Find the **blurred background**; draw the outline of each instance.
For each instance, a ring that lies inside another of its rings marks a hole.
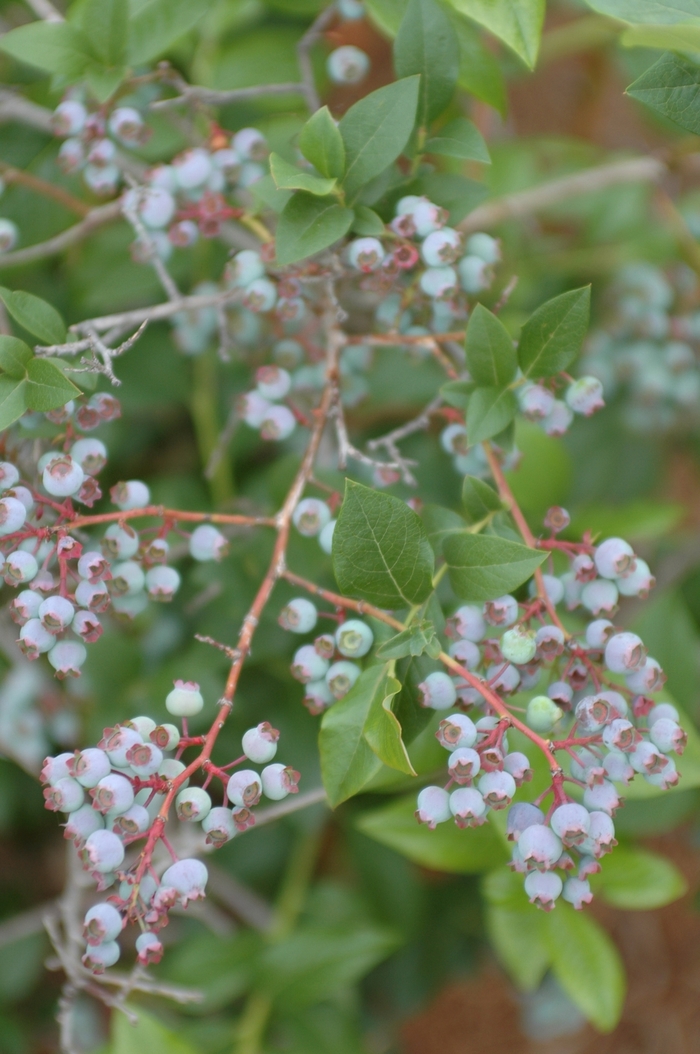
[[[185,1007],[139,1000],[154,1015],[153,1032],[136,1039],[96,1003],[84,997],[79,1040],[84,1051],[246,1054],[231,1038],[249,1002],[253,953],[276,899],[291,889],[300,892],[298,926],[280,952],[288,981],[275,1007],[266,1049],[294,1054],[495,1054],[508,1051],[684,1054],[700,1049],[700,790],[693,786],[628,806],[615,819],[621,840],[662,853],[685,875],[688,893],[668,906],[648,911],[596,902],[591,911],[616,942],[628,972],[629,990],[621,1024],[601,1038],[549,973],[532,992],[519,992],[502,968],[490,937],[486,874],[502,862],[501,849],[486,843],[433,865],[409,832],[384,836],[380,810],[399,808],[407,784],[391,777],[331,813],[320,805],[236,839],[211,859],[212,898],[170,922],[159,978],[204,989],[205,1002]],[[625,95],[625,88],[659,57],[655,49],[622,47],[618,24],[581,3],[550,2],[536,72],[464,19],[462,88],[455,112],[469,113],[488,141],[493,164],[443,162],[444,170],[474,179],[473,200],[464,208],[616,159],[654,154],[669,164],[661,184],[627,183],[588,193],[492,228],[504,245],[491,303],[514,275],[518,281],[502,317],[512,329],[542,300],[591,281],[594,320],[580,371],[602,377],[608,408],[558,441],[524,428],[517,441],[524,457],[512,485],[535,529],[552,503],[571,510],[574,528],[624,535],[651,565],[659,582],[649,603],[626,602],[619,620],[638,629],[667,672],[669,693],[696,722],[700,716],[700,189],[699,143]],[[45,753],[97,741],[102,728],[132,713],[157,713],[174,677],[197,680],[209,701],[219,696],[227,658],[192,639],[195,632],[231,641],[267,563],[270,540],[241,530],[231,534],[231,557],[218,566],[183,564],[184,584],[173,605],[151,606],[132,622],[111,622],[89,655],[82,679],[61,685],[16,659],[13,625],[1,614],[0,639],[0,1052],[10,1054],[51,1054],[58,1049],[54,1015],[62,981],[40,921],[64,886],[65,844],[54,816],[45,812],[35,774]],[[120,363],[122,418],[99,432],[111,452],[102,487],[130,477],[148,481],[154,501],[178,508],[276,509],[294,472],[295,452],[278,457],[240,424],[210,481],[202,475],[237,393],[245,391],[261,353],[243,332],[231,365],[218,362],[213,341],[184,351],[169,327],[154,324]],[[317,0],[215,0],[197,27],[167,54],[192,82],[223,89],[296,79],[294,46],[320,9]],[[127,226],[115,224],[58,258],[5,272],[2,281],[52,300],[69,322],[161,299],[152,270],[131,261]],[[304,790],[319,786],[316,719],[306,711],[288,669],[295,644],[275,623],[287,593],[282,585],[260,628],[222,748],[235,751],[241,732],[264,717],[281,730],[286,761],[302,772]],[[390,42],[402,5],[370,0],[365,17],[333,22],[314,52],[323,99],[337,117],[357,98],[393,79]],[[354,433],[364,440],[416,415],[442,379],[434,363],[388,349],[353,379],[358,395],[347,415]],[[3,119],[0,104],[0,160],[84,195],[75,177],[62,176],[55,165],[57,143],[41,130]],[[283,153],[306,117],[299,99],[291,95],[221,108],[218,119],[226,130],[255,125]],[[71,219],[61,205],[14,184],[0,197],[0,212],[20,225],[23,245],[45,240]],[[409,439],[423,500],[457,505],[461,480],[438,445],[436,430]],[[219,276],[227,251],[219,244],[201,240],[192,252],[175,252],[171,269],[183,290]],[[371,57],[370,75],[354,88],[325,81],[325,55],[341,43],[357,44]],[[185,118],[162,117],[140,155],[149,162],[169,157],[186,142]],[[297,572],[333,584],[329,560],[312,540],[293,537],[290,562]],[[0,78],[44,106],[56,105],[43,78],[0,57]],[[30,19],[30,11],[17,0],[1,0],[0,34]],[[328,454],[318,476],[331,487],[343,486]]]

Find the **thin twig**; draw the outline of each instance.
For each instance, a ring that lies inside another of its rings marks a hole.
[[[302,37],[297,45],[297,58],[303,84],[303,92],[309,109],[312,113],[319,109],[321,102],[315,84],[313,66],[310,53],[313,46],[336,17],[335,3],[331,3],[317,18]]]
[[[157,321],[169,318],[182,311],[192,311],[225,304],[241,298],[241,289],[228,289],[215,294],[211,294],[182,297],[176,301],[172,301],[110,315],[96,317],[73,324],[70,328],[73,332],[82,333],[93,329],[98,332],[104,332],[115,327],[126,328],[140,324],[145,321]],[[4,258],[0,256],[0,261]]]
[[[0,270],[34,262],[58,254],[88,237],[98,228],[121,217],[122,213],[121,201],[113,201],[108,204],[96,207],[89,212],[82,221],[44,242],[0,255]]]
[[[136,233],[138,240],[145,249],[149,262],[153,268],[166,294],[171,302],[177,302],[181,300],[182,296],[159,254],[155,242],[138,216],[137,207],[146,191],[146,187],[131,186],[139,197],[138,203],[132,203],[129,196],[125,196],[122,200],[122,212]]]
[[[295,82],[259,85],[243,88],[219,91],[199,86],[186,84],[183,80],[178,86],[182,94],[168,99],[156,100],[150,104],[149,109],[154,110],[164,110],[180,105],[194,102],[206,105],[222,105],[262,97],[288,94],[292,92],[304,93],[305,87],[302,83]]]
[[[82,217],[89,215],[93,207],[75,197],[63,188],[36,176],[31,173],[0,161],[0,174],[6,184],[18,184],[23,185],[41,195],[52,199],[66,208],[76,213]]]

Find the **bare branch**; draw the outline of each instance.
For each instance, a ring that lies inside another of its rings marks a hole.
[[[224,91],[219,91],[203,87],[190,85],[182,81],[177,86],[181,94],[172,98],[153,101],[148,108],[154,110],[162,110],[189,103],[200,103],[206,105],[219,105],[267,96],[272,96],[288,94],[292,92],[305,93],[305,84],[292,82],[275,84],[266,84]]]
[[[22,249],[0,255],[0,269],[5,269],[33,262],[58,254],[89,236],[96,229],[121,217],[121,202],[117,200],[91,210],[82,221],[44,242]]]
[[[53,135],[51,124],[52,111],[47,108],[38,105],[8,89],[1,89],[0,94],[0,124],[15,121],[25,124]]]
[[[157,250],[156,244],[139,217],[137,207],[146,191],[146,187],[139,187],[132,184],[132,189],[139,195],[137,203],[130,203],[128,194],[122,200],[122,212],[136,233],[138,240],[145,250],[149,262],[153,268],[166,294],[171,301],[178,301],[182,298],[177,286],[168,271]]]
[[[303,90],[308,107],[311,112],[318,110],[321,104],[315,83],[314,74],[310,53],[313,46],[336,17],[336,11],[335,4],[331,3],[315,20],[297,44],[297,58],[303,84]]]
[[[241,289],[227,289],[219,293],[186,297],[173,301],[111,315],[93,318],[75,324],[70,327],[73,332],[88,332],[92,329],[98,332],[104,332],[115,327],[125,329],[135,325],[139,325],[145,321],[153,322],[168,318],[182,311],[189,311],[226,304],[241,297]]]
[[[326,793],[324,787],[318,787],[303,793],[285,799],[277,804],[262,810],[256,814],[256,827],[272,822],[282,817],[313,805],[322,803],[326,801]]]

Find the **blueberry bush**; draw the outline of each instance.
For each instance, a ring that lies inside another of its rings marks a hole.
[[[0,537],[2,568],[0,735],[4,833],[22,855],[30,841],[38,878],[7,877],[0,941],[17,969],[0,970],[0,1014],[8,1050],[344,1053],[399,1051],[399,1023],[451,977],[493,953],[516,987],[531,994],[554,984],[560,1006],[604,1033],[616,1028],[626,981],[619,951],[588,905],[597,898],[621,910],[659,908],[685,893],[683,874],[637,840],[695,816],[700,778],[697,546],[682,533],[683,503],[665,485],[679,463],[694,463],[700,415],[700,215],[691,184],[700,122],[700,6],[597,0],[589,5],[423,0],[279,0],[250,4],[229,0],[32,0],[0,5],[0,270]],[[627,78],[630,111],[661,144],[637,156],[601,156],[577,139],[531,140],[508,124],[506,91],[531,78],[539,62],[597,45]]]

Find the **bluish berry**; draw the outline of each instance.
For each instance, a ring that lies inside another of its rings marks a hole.
[[[325,681],[335,699],[341,699],[349,692],[359,677],[361,671],[359,666],[352,662],[346,660],[337,662],[330,666],[325,676]]]
[[[87,657],[86,649],[82,643],[65,640],[56,642],[48,653],[48,659],[55,671],[55,676],[59,679],[64,679],[68,677],[79,677],[81,668]]]
[[[466,605],[459,608],[448,621],[449,627],[460,637],[475,642],[481,641],[486,634],[486,627],[482,611],[479,607]]]
[[[485,603],[483,613],[485,620],[489,625],[507,627],[512,625],[516,622],[518,615],[518,604],[515,598],[509,595],[505,595]]]
[[[472,747],[477,740],[477,729],[473,722],[467,715],[456,713],[442,720],[435,734],[437,739],[444,748],[450,751],[465,747]]]
[[[81,859],[90,870],[105,874],[113,871],[120,867],[124,859],[124,847],[120,838],[113,832],[102,829],[94,832],[88,836],[83,847],[80,852]]]
[[[111,762],[106,752],[98,748],[85,748],[73,757],[70,764],[71,775],[85,788],[95,787],[104,777],[108,776],[111,770]]]
[[[321,656],[312,644],[307,644],[298,649],[295,653],[291,668],[292,675],[299,681],[304,684],[324,678],[329,668],[329,662]]]
[[[645,663],[626,676],[626,683],[628,688],[637,693],[644,694],[659,691],[666,681],[666,677],[658,662],[651,657],[647,657]]]
[[[457,266],[461,287],[467,294],[474,295],[488,288],[491,282],[490,268],[480,255],[468,254],[461,259]]]
[[[636,557],[636,565],[634,570],[616,580],[616,584],[620,594],[624,596],[636,596],[645,599],[655,584],[655,578],[651,573],[648,564],[640,558]]]
[[[485,801],[492,809],[497,810],[505,808],[509,805],[517,790],[514,778],[506,771],[493,771],[484,773],[479,779],[478,788]]]
[[[533,772],[529,758],[525,754],[515,751],[506,754],[503,762],[504,770],[512,776],[517,786],[521,786],[525,782],[532,780]]]
[[[175,680],[173,689],[167,696],[165,702],[166,709],[174,716],[190,718],[203,710],[204,700],[197,683]]]
[[[206,843],[218,848],[234,837],[237,831],[230,809],[220,806],[212,808],[202,821],[202,828],[206,835]]]
[[[230,777],[227,786],[227,793],[230,800],[235,806],[250,808],[258,804],[262,793],[262,781],[256,772],[252,770],[239,770]]]
[[[205,820],[212,807],[212,802],[208,793],[200,787],[189,787],[178,792],[175,801],[176,814],[179,820],[192,822]]]
[[[151,599],[163,602],[170,601],[179,588],[181,580],[179,573],[175,568],[167,566],[157,566],[149,569],[145,575],[145,587]]]
[[[612,816],[622,803],[617,791],[613,784],[606,780],[585,789],[583,799],[584,806],[592,811],[601,811]]]
[[[110,496],[113,503],[122,511],[126,511],[147,506],[150,502],[150,490],[144,482],[139,480],[121,481],[110,489]]]
[[[319,499],[311,498],[301,499],[295,508],[292,518],[294,524],[299,532],[305,536],[310,537],[317,535],[325,525],[330,522],[331,512],[327,504]]]
[[[203,562],[214,560],[221,560],[228,552],[228,540],[211,524],[200,524],[193,532],[189,541],[189,548],[190,554],[196,561]]]
[[[478,752],[469,747],[459,747],[451,752],[448,762],[448,770],[450,777],[460,784],[466,784],[471,782],[481,770],[481,760]]]
[[[93,801],[93,807],[104,815],[110,812],[124,812],[131,807],[134,801],[134,792],[130,780],[124,775],[111,772],[100,780],[89,790]]]
[[[416,815],[417,822],[426,824],[430,829],[434,829],[437,825],[450,819],[452,815],[450,807],[450,795],[443,788],[435,786],[425,787],[418,795]]]
[[[607,642],[604,655],[606,665],[612,673],[625,674],[637,669],[645,663],[647,651],[641,639],[636,634],[629,632],[613,634]]]
[[[306,598],[294,598],[281,611],[278,621],[282,628],[300,634],[304,634],[313,630],[317,623],[318,615],[315,605]]]
[[[598,579],[584,585],[580,594],[581,603],[594,615],[598,617],[602,613],[610,614],[616,610],[618,602],[618,590],[615,582],[602,579]]]
[[[461,238],[458,232],[451,228],[445,227],[440,230],[431,232],[425,239],[421,247],[421,254],[428,267],[438,268],[442,266],[451,264],[458,258],[461,244]]]
[[[53,811],[60,811],[66,813],[74,812],[83,806],[85,797],[83,788],[78,781],[70,776],[65,776],[55,781],[44,789],[43,794],[45,801],[45,807]]]
[[[641,738],[640,734],[632,723],[625,719],[615,718],[603,730],[603,742],[609,750],[617,750],[628,753],[634,750]]]
[[[0,536],[12,534],[21,529],[26,519],[27,511],[23,503],[16,498],[11,496],[5,496],[0,501]]]
[[[551,828],[542,824],[531,824],[521,831],[518,841],[518,847],[521,858],[527,866],[542,871],[551,869],[555,866],[562,852],[562,841]]]
[[[449,807],[457,826],[462,828],[479,826],[484,823],[488,809],[486,802],[480,792],[472,787],[461,787],[451,793],[449,797]]]
[[[632,548],[624,539],[612,537],[606,540],[597,546],[594,556],[594,561],[599,575],[606,579],[616,579],[634,570],[636,558]]]
[[[613,623],[606,619],[596,619],[587,625],[585,633],[586,638],[586,642],[590,648],[597,650],[602,650],[615,633]]]
[[[552,661],[563,653],[565,645],[565,637],[563,632],[558,626],[552,625],[547,625],[539,627],[535,634],[535,642],[539,656],[546,662]]]
[[[500,241],[484,232],[475,232],[467,239],[466,248],[466,252],[470,255],[480,257],[485,263],[493,265],[499,262],[501,258],[501,254]]]
[[[473,671],[480,666],[482,659],[481,652],[477,645],[471,641],[466,639],[461,639],[452,643],[449,648],[449,654],[464,666]]]
[[[126,752],[126,759],[136,775],[144,779],[158,772],[163,760],[163,754],[160,748],[150,741],[132,745]]]
[[[96,975],[100,975],[104,973],[106,969],[116,964],[120,956],[120,949],[117,941],[111,941],[95,946],[88,946],[88,947],[81,960],[84,967]]]
[[[277,745],[280,733],[267,722],[263,722],[246,731],[242,738],[242,747],[246,756],[255,763],[266,764],[272,761],[277,751]]]
[[[373,645],[374,639],[373,632],[367,624],[357,619],[351,619],[339,625],[335,635],[337,649],[341,655],[350,658],[359,658],[367,654]]]
[[[262,789],[266,797],[272,800],[282,800],[291,793],[297,793],[300,774],[291,768],[280,763],[273,763],[265,767],[261,773]]]
[[[563,885],[562,898],[569,903],[577,910],[581,910],[585,904],[590,903],[593,898],[593,894],[590,888],[589,881],[574,877],[568,877]]]
[[[687,744],[687,734],[678,723],[667,718],[660,718],[650,725],[649,737],[652,743],[666,755],[672,751],[681,756]]]
[[[524,884],[525,890],[531,903],[546,911],[551,911],[555,906],[556,901],[562,892],[563,886],[561,878],[555,873],[550,871],[544,873],[534,871],[527,874]]]
[[[590,416],[595,412],[605,406],[603,395],[603,387],[599,379],[595,377],[587,376],[578,379],[568,386],[565,394],[565,398],[568,405],[574,412],[586,416]]]
[[[449,709],[455,704],[457,696],[455,686],[449,675],[441,671],[434,671],[427,676],[423,682],[418,685],[421,706],[439,710]]]
[[[208,872],[204,862],[193,858],[188,859],[182,859],[171,865],[164,873],[161,880],[162,887],[174,889],[180,899],[180,903],[184,906],[191,900],[202,899],[205,895],[204,891],[208,880]]]
[[[287,370],[275,365],[266,365],[258,369],[256,373],[257,390],[264,399],[274,401],[284,398],[291,389],[291,377]]]
[[[510,807],[507,818],[507,839],[517,843],[523,831],[534,825],[543,825],[545,816],[541,809],[531,803],[519,802]]]
[[[457,274],[451,266],[428,267],[420,276],[420,289],[428,296],[436,300],[449,299],[457,293]]]
[[[561,840],[566,847],[574,847],[580,845],[589,833],[590,825],[590,818],[588,809],[576,803],[571,802],[558,806],[551,815],[550,821],[552,830]]]

